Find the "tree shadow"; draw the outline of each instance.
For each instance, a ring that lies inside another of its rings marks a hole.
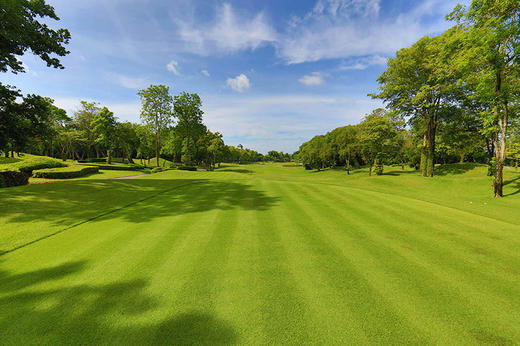
[[[514,189],[516,190],[510,193],[504,194],[504,197],[516,195],[520,193],[520,176],[518,176],[518,177],[504,181],[503,185]]]
[[[231,324],[215,316],[214,312],[192,310],[184,312],[177,311],[160,320],[145,318],[161,307],[161,301],[146,294],[147,280],[139,279],[103,284],[75,284],[72,275],[78,274],[88,267],[86,262],[79,261],[24,273],[11,274],[0,270],[0,325],[2,344],[142,344],[162,344],[175,345],[198,344],[228,344],[237,342],[238,336]]]
[[[251,170],[245,169],[221,169],[223,168],[216,170],[219,172],[230,172],[246,174],[252,174],[255,173]]]
[[[17,228],[10,226],[11,242],[1,241],[0,254],[14,249],[82,224],[102,218],[119,218],[127,222],[142,223],[161,217],[203,212],[216,209],[223,210],[239,209],[252,210],[266,210],[276,204],[280,198],[266,195],[263,191],[256,190],[245,182],[192,179],[137,179],[133,180],[87,180],[34,185],[13,189],[8,193],[0,194],[0,217],[7,225],[15,223],[26,223],[25,227],[36,220],[48,222],[41,230],[31,230],[35,235],[30,238],[26,233],[21,236],[12,236]],[[5,231],[3,236],[9,238]],[[23,242],[17,240],[23,238]]]
[[[478,167],[479,165],[480,164],[470,163],[456,163],[454,164],[444,164],[435,168],[434,171],[434,175],[440,176],[453,175],[463,174],[468,172]]]

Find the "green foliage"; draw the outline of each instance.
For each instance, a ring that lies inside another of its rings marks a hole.
[[[17,171],[0,171],[0,188],[5,187],[11,187],[16,186],[27,185],[28,183],[29,177],[30,175],[26,173]]]
[[[168,170],[168,168],[162,167],[154,167],[151,171],[151,173],[156,173],[163,172]]]
[[[13,163],[2,164],[2,161],[0,161],[0,171],[5,170],[12,170],[29,173],[35,170],[43,169],[47,168],[66,167],[67,165],[60,161],[53,158],[42,156],[38,156],[25,154],[19,158],[20,160]]]
[[[42,169],[33,171],[33,178],[60,179],[68,179],[75,178],[97,173],[99,172],[100,167],[94,166],[75,165],[71,165],[66,167]]]
[[[36,19],[45,18],[60,20],[56,14],[53,7],[47,4],[42,0],[37,1],[23,0],[2,0],[0,14],[0,30],[2,38],[0,45],[0,71],[5,72],[11,69],[14,73],[25,72],[22,63],[17,57],[22,55],[29,50],[40,58],[50,66],[57,68],[63,68],[58,58],[52,57],[51,54],[55,54],[62,57],[69,53],[65,48],[64,45],[69,43],[70,37],[69,31],[65,29],[52,29],[46,24],[41,23]]]
[[[169,93],[169,87],[162,85],[151,85],[146,89],[139,90],[138,93],[142,103],[142,108],[140,116],[142,121],[149,129],[155,133],[155,152],[158,166],[159,155],[161,147],[161,132],[172,123],[175,115],[173,111],[173,98]]]
[[[176,132],[182,136],[182,162],[186,164],[191,164],[195,151],[197,138],[204,134],[207,130],[202,121],[203,112],[201,108],[202,104],[201,100],[198,94],[184,92],[174,98],[174,111],[178,121],[176,128]]]

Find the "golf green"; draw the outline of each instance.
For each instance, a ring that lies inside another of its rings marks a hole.
[[[485,167],[470,164],[439,167],[437,178],[422,178],[414,171],[388,167],[385,175],[368,177],[366,169],[347,176],[343,170],[307,171],[300,167],[279,164],[228,165],[213,172],[169,171],[126,180],[83,179],[2,189],[0,195],[0,343],[4,345],[47,344],[455,344],[520,344],[520,175],[513,170],[506,171],[505,198],[493,199],[490,195],[490,178],[485,176]]]

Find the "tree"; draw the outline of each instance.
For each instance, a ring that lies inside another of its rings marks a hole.
[[[443,36],[431,38],[427,36],[421,39],[409,48],[404,48],[398,51],[396,57],[388,60],[388,68],[378,79],[381,92],[371,96],[383,99],[394,112],[411,118],[420,117],[424,120],[423,143],[421,158],[421,176],[433,177],[434,171],[434,160],[436,131],[442,109],[452,107],[454,102],[454,94],[457,90],[456,78],[448,63],[449,59],[442,53],[447,38]]]
[[[66,29],[53,30],[46,24],[40,23],[36,18],[47,18],[59,20],[52,6],[46,4],[44,0],[37,1],[21,0],[3,0],[0,5],[0,72],[6,72],[10,70],[14,73],[25,72],[22,61],[18,57],[29,51],[38,56],[51,67],[63,68],[58,58],[50,56],[54,54],[61,57],[69,53],[63,46],[69,42],[70,34]],[[36,117],[23,110],[25,106],[30,112],[30,106],[43,105],[43,101],[30,94],[25,104],[21,106],[15,103],[15,98],[22,95],[11,86],[6,86],[0,83],[0,149],[7,153],[8,147],[14,145],[19,147],[26,144],[29,137],[28,131],[34,130],[23,126],[35,123]],[[32,118],[24,119],[25,114]]]
[[[146,89],[139,90],[137,94],[140,96],[142,104],[141,116],[141,120],[150,127],[150,128],[155,134],[155,143],[156,165],[159,166],[159,156],[161,145],[161,132],[173,122],[174,114],[172,110],[173,102],[173,98],[169,93],[169,87],[162,85],[151,85]]]
[[[3,0],[0,12],[0,71],[6,72],[10,69],[15,73],[24,71],[23,63],[16,56],[22,56],[28,49],[34,54],[38,56],[50,66],[57,68],[63,68],[58,58],[52,57],[51,54],[55,54],[62,57],[69,53],[65,48],[64,45],[69,43],[70,37],[70,32],[66,29],[62,29],[52,30],[48,25],[40,23],[35,17],[43,18],[47,17],[56,20],[60,19],[55,13],[54,8],[43,1],[25,0]]]
[[[155,146],[154,134],[150,128],[150,126],[146,125],[139,124],[135,126],[135,131],[138,138],[139,142],[137,149],[137,157],[141,159],[147,159],[149,164],[150,159],[153,155]]]
[[[218,157],[222,154],[224,146],[224,143],[222,139],[222,135],[218,132],[215,133],[211,135],[213,135],[210,141],[210,145],[208,147],[208,152],[211,154],[212,158],[212,168],[215,169],[216,162]]]
[[[174,107],[175,116],[177,117],[178,123],[176,127],[178,132],[183,136],[183,162],[189,164],[191,163],[193,150],[193,146],[195,142],[194,138],[204,133],[205,128],[202,122],[203,111],[201,109],[202,103],[200,97],[195,93],[190,94],[186,92],[184,92],[179,95],[175,96]]]
[[[106,148],[107,148],[107,163],[111,165],[112,153],[115,146],[115,138],[116,134],[117,122],[116,118],[113,112],[109,111],[107,107],[103,107],[95,116],[93,123],[94,129],[98,136],[96,140],[96,143],[100,144]]]
[[[94,148],[96,152],[96,157],[99,158],[99,147],[97,143],[98,135],[96,131],[94,122],[98,114],[101,110],[98,103],[94,102],[80,101],[80,109],[74,113],[73,122],[75,128],[82,132],[87,144],[86,156],[90,157],[92,148]]]
[[[454,44],[457,49],[456,67],[463,72],[463,81],[469,89],[474,91],[474,97],[487,107],[481,113],[481,120],[484,126],[484,131],[492,135],[495,153],[495,165],[493,187],[494,197],[503,197],[503,167],[506,156],[507,147],[508,125],[511,117],[510,110],[511,105],[518,100],[520,92],[519,72],[520,54],[520,3],[516,0],[473,0],[469,7],[457,6],[447,18],[457,21],[458,39]]]
[[[330,133],[332,137],[332,141],[334,149],[337,153],[340,159],[345,162],[345,169],[348,175],[350,174],[351,166],[351,161],[354,156],[359,153],[358,131],[358,127],[351,125],[337,128]]]
[[[375,163],[376,167],[376,174],[380,176],[383,172],[383,160],[388,153],[390,153],[395,145],[393,141],[397,135],[397,132],[395,126],[386,113],[384,109],[376,109],[371,114],[367,115],[363,121],[359,125],[359,140],[362,154],[369,165],[369,175],[372,175],[372,168]]]
[[[139,139],[136,132],[136,125],[130,122],[125,122],[121,123],[117,123],[115,131],[116,135],[115,136],[116,145],[122,152],[123,157],[131,163],[132,154],[138,150],[139,144]]]

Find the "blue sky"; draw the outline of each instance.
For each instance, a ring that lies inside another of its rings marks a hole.
[[[366,95],[377,90],[377,77],[384,71],[387,57],[393,57],[397,49],[409,46],[422,36],[440,33],[451,25],[443,19],[458,1],[440,0],[243,0],[239,1],[193,0],[93,0],[86,1],[49,0],[61,18],[60,22],[50,25],[68,28],[71,33],[70,54],[62,60],[65,70],[50,69],[29,54],[20,58],[27,67],[27,73],[15,75],[9,73],[1,75],[4,82],[15,85],[25,93],[35,93],[55,99],[55,103],[72,113],[82,100],[96,101],[110,108],[120,120],[139,121],[140,103],[135,91],[151,84],[167,84],[175,95],[182,91],[199,93],[203,100],[204,120],[210,129],[222,133],[227,144],[241,144],[264,153],[270,149],[294,152],[303,141],[339,126],[357,123],[364,115],[382,104]]]

